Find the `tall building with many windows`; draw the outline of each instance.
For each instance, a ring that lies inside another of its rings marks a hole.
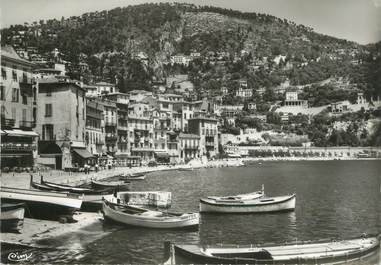
[[[39,149],[40,159],[41,163],[54,165],[58,169],[62,169],[82,166],[93,156],[86,150],[85,139],[86,113],[86,105],[85,90],[76,82],[65,77],[60,78],[54,77],[43,79],[37,79],[38,98],[37,103],[39,107],[37,114],[37,122],[36,131],[40,134]]]
[[[36,90],[33,84],[32,71],[34,64],[19,57],[12,47],[4,46],[1,52],[1,75],[0,92],[1,114],[1,168],[26,167],[33,167],[36,156],[36,146],[37,134],[33,131],[35,127],[36,110]]]

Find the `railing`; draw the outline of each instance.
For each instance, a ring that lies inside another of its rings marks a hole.
[[[36,127],[36,123],[33,121],[19,121],[19,127],[22,128],[32,128]]]
[[[205,142],[205,146],[214,147],[214,142]]]
[[[11,127],[11,128],[15,126],[15,119],[11,119],[1,118],[1,124],[2,128]]]
[[[105,120],[105,126],[116,126],[117,124],[116,120]]]
[[[107,133],[105,137],[105,140],[108,141],[116,141],[117,139],[117,135],[112,133]]]
[[[187,150],[198,150],[199,148],[199,146],[191,146],[185,145],[184,149]]]
[[[10,150],[15,151],[13,150],[26,151],[31,151],[36,150],[36,146],[35,144],[17,143],[2,143],[1,146],[1,150]]]

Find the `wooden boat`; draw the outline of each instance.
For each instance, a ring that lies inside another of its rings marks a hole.
[[[181,171],[192,171],[195,169],[193,168],[179,168],[176,170]]]
[[[296,198],[295,194],[285,196],[271,197],[265,197],[263,189],[261,192],[251,193],[245,195],[241,195],[229,197],[209,197],[204,199],[200,199],[200,212],[230,213],[261,213],[270,212],[289,211],[295,209]]]
[[[130,182],[122,181],[114,181],[110,182],[102,181],[91,180],[91,184],[92,188],[96,189],[100,189],[117,188],[128,188],[128,187],[130,184]]]
[[[136,173],[134,174],[123,174],[119,176],[119,180],[130,181],[144,180],[146,177],[147,176],[143,173]]]
[[[179,245],[167,243],[166,248],[169,258],[165,264],[207,263],[208,264],[339,264],[356,261],[372,255],[379,249],[380,242],[377,237],[369,237],[367,238],[359,238],[339,241],[325,240],[314,242],[296,242],[279,245],[270,244],[258,246],[254,245],[249,246],[225,245],[220,245],[213,247],[202,247],[195,245]]]
[[[72,219],[73,213],[81,208],[83,196],[80,196],[76,194],[57,192],[15,188],[7,187],[0,187],[0,195],[2,202],[11,203],[25,203],[27,210],[26,212],[28,217],[40,219],[58,219],[62,216]]]
[[[1,213],[0,217],[1,225],[1,232],[18,232],[22,229],[24,217],[25,209],[25,204],[23,203],[1,203]]]
[[[149,228],[159,228],[164,229],[183,228],[187,228],[191,227],[198,226],[199,222],[199,213],[170,213],[145,209],[139,207],[119,204],[114,203],[104,199],[103,204],[103,212],[105,219],[110,219],[113,221],[132,226],[137,226]]]
[[[83,199],[82,210],[89,210],[94,211],[98,210],[102,208],[102,196],[109,195],[113,193],[114,189],[108,188],[110,189],[97,190],[86,188],[75,187],[67,185],[52,183],[53,182],[44,181],[41,175],[41,183],[37,183],[33,181],[33,177],[31,174],[31,187],[41,190],[53,191],[58,192],[68,192],[74,194],[78,194],[82,195]]]
[[[163,191],[124,191],[122,192],[118,192],[111,195],[105,195],[104,198],[108,201],[115,203],[130,205],[143,206],[156,207],[165,208],[169,208],[171,205],[171,192]]]

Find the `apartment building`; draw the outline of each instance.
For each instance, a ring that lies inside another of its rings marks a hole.
[[[57,169],[65,169],[80,166],[87,162],[93,156],[86,150],[85,139],[86,117],[86,104],[85,91],[79,83],[64,77],[52,77],[41,79],[37,79],[37,89],[38,93],[37,102],[38,109],[37,114],[37,122],[36,131],[40,134],[39,145],[39,149],[40,163],[52,165]]]
[[[35,126],[37,108],[36,105],[36,89],[33,83],[32,74],[32,69],[35,65],[19,57],[12,47],[8,46],[3,46],[1,53],[1,75],[0,92],[1,114],[1,168],[26,167],[33,167],[37,153],[37,140],[38,134],[34,132]]]

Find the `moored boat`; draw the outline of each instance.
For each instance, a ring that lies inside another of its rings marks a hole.
[[[200,212],[230,213],[262,213],[269,212],[290,211],[295,209],[296,198],[295,194],[283,196],[271,197],[266,197],[262,187],[262,191],[241,195],[225,197],[211,197],[200,199]]]
[[[108,182],[104,181],[91,180],[91,184],[92,188],[97,189],[103,189],[116,188],[120,188],[125,189],[129,187],[130,183],[131,182],[121,181],[112,181]]]
[[[104,199],[103,204],[103,212],[105,219],[109,219],[116,222],[131,226],[136,226],[150,228],[170,229],[179,228],[186,228],[198,226],[199,222],[199,213],[171,213],[158,211],[154,211],[134,206],[125,205],[114,203]]]
[[[1,225],[1,232],[18,232],[22,229],[24,217],[25,209],[25,204],[23,203],[1,203],[1,213],[0,217]]]
[[[147,176],[143,173],[135,173],[133,174],[123,174],[119,176],[119,180],[130,181],[144,180],[146,177]]]
[[[47,191],[43,191],[17,188],[5,187],[0,187],[0,193],[1,201],[8,203],[25,203],[25,207],[29,210],[26,211],[28,217],[40,219],[58,219],[62,216],[68,219],[72,219],[73,213],[81,208],[82,200],[82,196],[75,194]]]
[[[163,191],[121,191],[123,192],[118,192],[111,195],[105,195],[104,198],[109,201],[116,203],[123,204],[141,206],[147,206],[152,207],[169,208],[171,205],[171,192]]]
[[[271,244],[244,246],[230,245],[220,245],[213,247],[203,247],[196,245],[181,245],[166,243],[166,249],[168,261],[164,264],[188,264],[192,263],[223,264],[339,264],[351,262],[356,262],[356,261],[372,255],[379,249],[380,243],[379,238],[375,237],[363,237],[353,239],[337,241],[327,240],[288,243],[280,245]]]
[[[112,194],[114,189],[110,188],[101,190],[96,190],[87,188],[75,187],[67,185],[52,183],[53,182],[44,181],[41,175],[41,183],[33,182],[33,177],[31,174],[31,187],[41,190],[60,192],[66,192],[81,195],[83,198],[82,210],[98,210],[102,208],[102,198],[103,196]]]

